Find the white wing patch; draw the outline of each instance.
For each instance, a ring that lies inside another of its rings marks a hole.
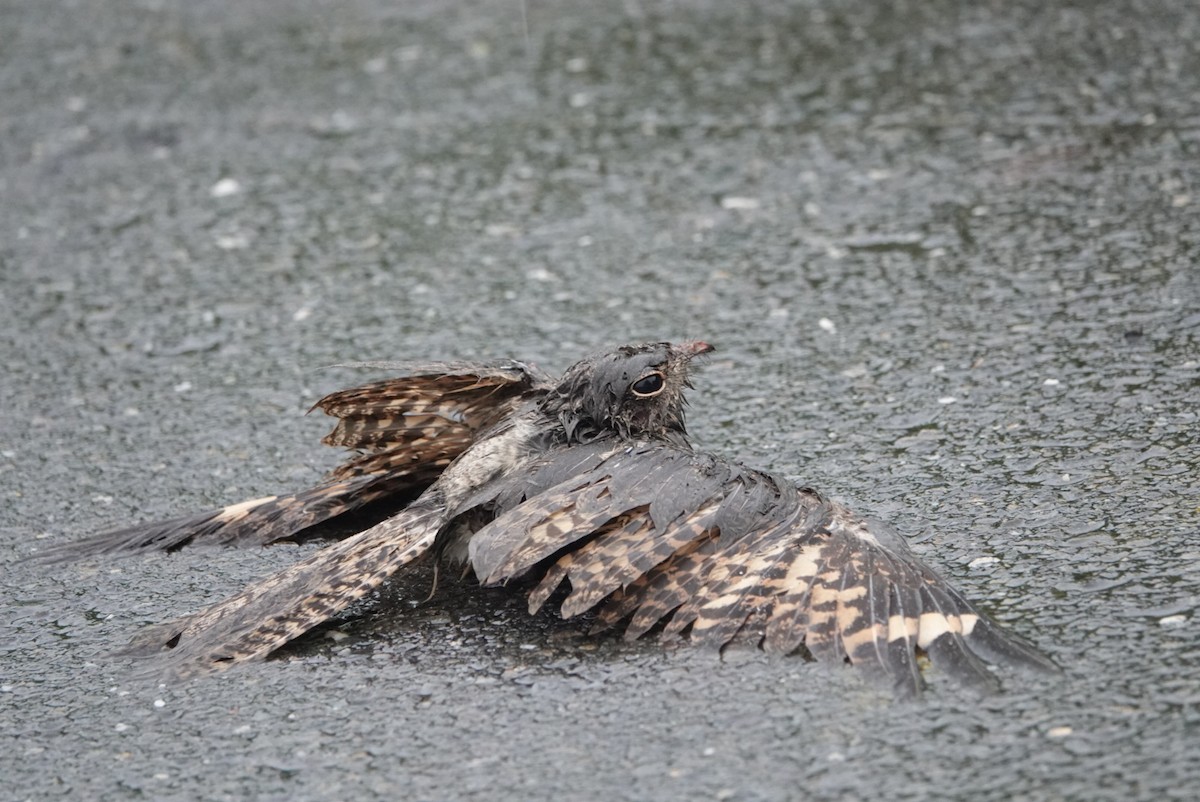
[[[925,612],[920,615],[919,622],[918,646],[924,649],[939,637],[948,633],[953,633],[965,636],[970,635],[979,619],[977,615],[972,614],[954,615],[945,615],[934,612]]]

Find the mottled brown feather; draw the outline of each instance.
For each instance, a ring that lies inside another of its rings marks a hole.
[[[997,628],[982,629],[978,652],[972,628],[987,619],[912,556],[898,539],[809,490],[789,488],[767,475],[727,463],[727,471],[715,470],[709,458],[693,458],[667,446],[642,445],[614,453],[589,470],[511,507],[478,533],[472,544],[484,582],[503,583],[526,575],[542,579],[531,591],[530,608],[538,609],[564,580],[572,587],[559,612],[566,618],[599,607],[597,627],[608,627],[630,617],[627,632],[635,638],[665,619],[664,638],[688,632],[693,643],[718,649],[738,638],[758,639],[771,651],[791,652],[803,646],[817,660],[854,663],[902,693],[916,693],[922,682],[914,659],[919,648],[946,664],[947,671],[984,690],[995,685],[979,657],[1049,668],[1051,664],[1015,638],[991,639]],[[654,489],[669,486],[693,488],[687,508],[656,520],[649,510],[660,500]],[[489,548],[491,537],[504,546]]]
[[[440,510],[414,506],[406,511],[356,535],[312,554],[306,559],[246,588],[240,594],[167,624],[146,629],[131,643],[129,653],[168,653],[162,665],[178,677],[201,674],[266,655],[332,617],[379,586],[397,570],[430,552],[443,519]]]

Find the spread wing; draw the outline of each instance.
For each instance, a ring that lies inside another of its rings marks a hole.
[[[444,521],[444,509],[419,502],[373,527],[316,552],[304,560],[245,588],[239,594],[166,624],[152,626],[139,633],[125,653],[146,655],[167,652],[154,668],[182,677],[199,675],[264,656],[324,622],[376,588],[400,568],[428,554]]]
[[[693,641],[718,649],[738,637],[754,638],[770,652],[789,653],[804,647],[815,659],[853,663],[902,694],[918,693],[923,686],[918,660],[922,653],[949,675],[986,690],[997,684],[983,661],[1052,669],[1054,665],[1023,640],[1005,632],[920,561],[889,526],[860,517],[817,493],[733,463],[657,443],[600,450],[563,449],[490,500],[500,515],[476,533],[471,543],[471,562],[480,580],[491,585],[521,578],[537,580],[529,595],[531,610],[541,607],[564,580],[571,588],[560,609],[566,617],[597,608],[599,627],[627,622],[626,636],[637,637],[660,623],[667,638],[688,631]]]
[[[405,375],[329,394],[313,406],[338,419],[337,425],[321,442],[365,452],[336,468],[330,475],[331,480],[375,472],[394,472],[399,465],[422,465],[438,474],[477,438],[529,399],[542,395],[552,384],[551,378],[534,367],[515,361],[496,363],[450,362],[363,362],[341,366],[401,370]]]
[[[377,501],[401,496],[412,487],[413,474],[372,473],[333,481],[296,493],[258,498],[216,509],[163,521],[142,524],[55,546],[33,556],[39,561],[50,563],[81,559],[87,557],[157,551],[174,551],[194,542],[238,546],[263,545],[291,538],[303,530]]]
[[[291,538],[305,529],[381,500],[408,501],[434,482],[449,463],[485,432],[523,403],[544,393],[551,381],[545,373],[518,361],[494,363],[430,362],[356,363],[344,366],[391,369],[404,375],[329,394],[313,405],[339,420],[322,442],[355,450],[359,452],[332,471],[321,485],[297,492],[260,498],[165,521],[141,524],[52,548],[36,555],[37,560],[55,562],[99,555],[174,550],[194,542],[244,546],[267,544]]]

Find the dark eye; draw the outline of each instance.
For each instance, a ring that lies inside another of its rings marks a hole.
[[[653,372],[637,380],[631,385],[631,389],[635,396],[642,397],[649,397],[657,395],[663,390],[665,383],[663,374],[659,372]]]

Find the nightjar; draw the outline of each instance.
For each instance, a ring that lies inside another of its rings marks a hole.
[[[695,358],[713,350],[706,342],[631,344],[581,360],[557,379],[525,363],[360,363],[356,366],[398,370],[401,376],[330,394],[314,405],[339,420],[323,443],[353,449],[353,455],[315,487],[160,523],[144,524],[53,549],[41,557],[52,560],[183,547],[189,543],[264,544],[295,537],[307,528],[381,500],[409,501],[399,512],[191,615],[141,631],[133,650],[160,652],[172,672],[190,676],[267,655],[369,594],[405,565],[429,557],[465,564],[484,585],[510,585],[526,592],[531,613],[555,598],[563,618],[594,610],[597,628],[622,627],[630,639],[657,628],[664,639],[685,635],[698,644],[719,649],[737,637],[757,640],[765,650],[853,664],[903,696],[922,690],[921,654],[957,680],[989,690],[998,683],[983,661],[1055,671],[1054,664],[1021,638],[1003,630],[915,556],[891,527],[853,512],[817,491],[691,448],[685,426],[685,393]]]

